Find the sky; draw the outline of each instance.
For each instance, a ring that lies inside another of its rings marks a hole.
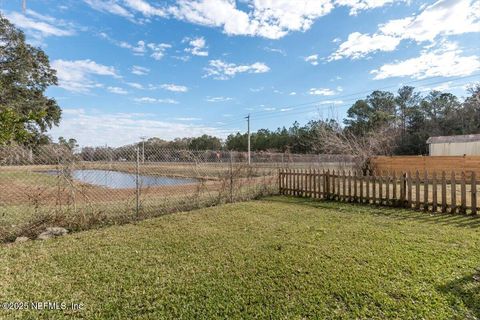
[[[48,132],[54,140],[60,136],[77,139],[81,146],[118,146],[139,141],[141,136],[170,139],[208,134],[225,138],[228,134],[247,131],[245,116],[251,114],[251,130],[289,126],[295,121],[302,123],[323,118],[343,119],[352,103],[376,89],[395,91],[402,85],[412,85],[425,94],[434,89],[452,92],[460,97],[465,96],[468,86],[480,81],[480,0],[407,1],[399,0],[175,0],[167,1],[138,0],[27,0],[25,9],[21,0],[0,0],[0,12],[25,33],[30,44],[41,47],[49,56],[52,67],[57,70],[59,85],[47,89],[47,95],[55,98],[63,110],[61,125]]]

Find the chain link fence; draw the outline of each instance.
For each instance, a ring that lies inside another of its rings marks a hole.
[[[73,231],[143,219],[177,211],[182,211],[225,203],[252,199],[278,192],[278,168],[306,168],[314,166],[327,169],[351,167],[351,159],[343,156],[327,155],[301,155],[266,153],[252,153],[252,164],[248,165],[247,152],[171,150],[150,148],[144,149],[142,145],[117,148],[102,147],[84,148],[79,152],[74,152],[65,146],[47,145],[32,150],[21,147],[0,147],[0,240],[11,241],[20,236],[35,237],[47,227],[60,226]]]

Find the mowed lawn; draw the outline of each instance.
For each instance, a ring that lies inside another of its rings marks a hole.
[[[263,200],[226,205],[184,213],[173,214],[132,224],[82,232],[42,242],[38,241],[0,246],[0,302],[46,301],[84,304],[82,310],[0,311],[0,318],[57,319],[77,317],[87,319],[166,319],[262,318],[283,319],[328,318],[476,319],[480,317],[480,219],[465,216],[433,215],[411,211],[279,197],[274,197]]]

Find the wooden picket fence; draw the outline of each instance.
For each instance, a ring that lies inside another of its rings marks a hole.
[[[363,203],[411,208],[431,212],[474,214],[478,213],[477,187],[480,183],[476,179],[476,172],[462,172],[458,174],[454,172],[429,173],[425,171],[420,174],[417,170],[416,173],[363,175],[356,172],[335,171],[310,169],[280,169],[278,178],[279,190],[280,194],[348,202]]]

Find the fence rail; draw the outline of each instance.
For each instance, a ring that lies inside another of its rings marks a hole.
[[[279,194],[351,202],[403,207],[432,212],[478,214],[478,183],[475,172],[470,172],[468,178],[466,172],[456,173],[452,171],[448,174],[444,171],[440,174],[434,173],[429,175],[427,171],[422,172],[381,175],[363,175],[356,172],[335,171],[310,169],[305,170],[299,169],[280,169],[278,178]]]

